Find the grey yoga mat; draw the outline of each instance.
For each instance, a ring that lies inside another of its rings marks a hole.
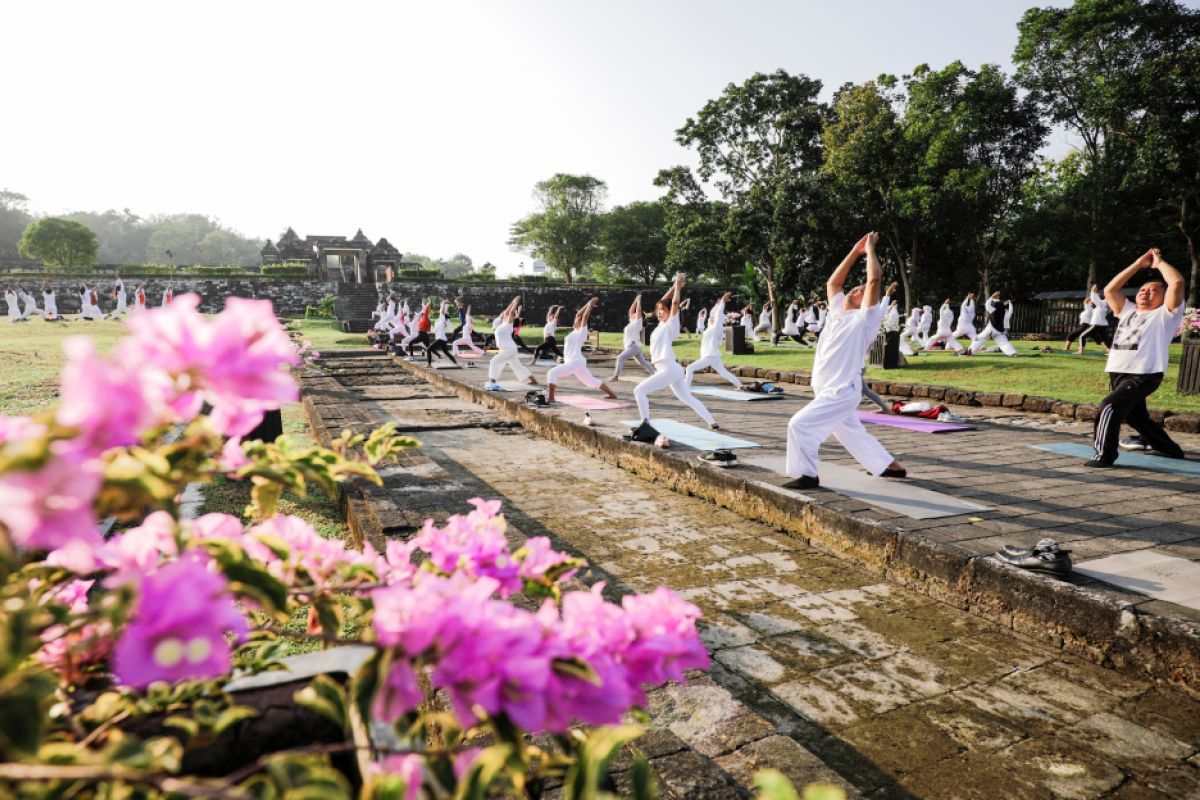
[[[782,399],[786,396],[782,393],[774,394],[769,394],[754,392],[746,392],[714,387],[693,387],[691,390],[692,394],[708,396],[735,401],[753,401]]]
[[[649,423],[673,444],[678,443],[702,450],[742,448],[755,448],[761,446],[753,442],[726,435],[721,432],[706,429],[673,420],[652,418]],[[622,420],[621,424],[634,429],[641,424],[639,420]]]
[[[861,470],[828,463],[821,463],[819,476],[822,488],[917,519],[929,519],[985,511],[990,508],[954,496],[922,488],[904,480],[891,480],[871,475]],[[777,473],[784,473],[785,461],[783,457],[742,458],[743,463],[761,467]]]

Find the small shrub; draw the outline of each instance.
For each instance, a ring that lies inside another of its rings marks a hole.
[[[326,295],[315,305],[306,306],[305,315],[305,319],[333,319],[335,315],[334,306],[336,299],[334,295]]]
[[[288,263],[284,264],[271,264],[263,265],[262,270],[263,277],[282,278],[305,278],[310,277],[310,273],[309,269],[306,265],[293,263]]]

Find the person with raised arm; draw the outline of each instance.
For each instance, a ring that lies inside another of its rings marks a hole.
[[[633,391],[642,423],[648,423],[650,416],[648,397],[650,393],[665,388],[670,388],[677,398],[686,404],[714,430],[719,427],[711,414],[703,404],[692,395],[686,384],[685,371],[675,358],[672,342],[680,335],[680,295],[686,279],[684,273],[678,273],[671,287],[656,304],[655,313],[659,323],[651,335],[650,356],[655,372],[637,385]]]
[[[1084,354],[1086,341],[1090,338],[1103,347],[1106,353],[1110,351],[1111,334],[1108,317],[1109,306],[1099,291],[1098,284],[1092,286],[1089,297],[1092,305],[1092,311],[1088,327],[1078,336],[1078,347],[1075,354]]]
[[[599,297],[593,297],[577,313],[574,320],[572,332],[565,337],[563,362],[547,372],[546,380],[548,389],[547,402],[554,402],[556,387],[563,377],[573,376],[589,388],[602,390],[611,399],[615,399],[616,395],[606,384],[595,377],[588,368],[586,358],[581,350],[588,336],[588,322],[592,312],[599,302]]]
[[[975,314],[975,292],[969,292],[960,306],[958,322],[951,336],[954,344],[958,345],[958,338],[966,338],[969,345],[978,334],[974,324]],[[966,351],[959,345],[955,350],[961,354]]]
[[[478,347],[473,340],[474,325],[471,306],[459,307],[459,317],[461,324],[461,335],[451,343],[451,348],[454,355],[459,356],[459,346],[466,346],[476,354],[480,356],[485,355],[485,351]],[[456,300],[456,306],[460,301]]]
[[[1011,308],[1011,300],[1006,304],[1001,298],[1001,292],[995,291],[985,302],[985,307],[988,317],[988,321],[985,327],[973,341],[965,353],[970,356],[982,349],[990,337],[1006,356],[1015,357],[1019,354],[1004,333],[1006,312]]]
[[[42,287],[43,297],[43,306],[45,310],[47,319],[53,321],[61,321],[57,308],[57,301],[55,292],[49,281],[45,280]]]
[[[628,322],[623,331],[623,349],[616,359],[614,371],[609,379],[610,384],[618,379],[628,359],[633,358],[650,374],[654,374],[654,368],[644,355],[642,347],[642,332],[644,327],[641,295],[639,291],[630,307],[628,314]]]
[[[448,311],[449,302],[443,299],[440,304],[438,318],[433,328],[433,338],[426,349],[427,366],[432,366],[432,359],[435,354],[449,359],[452,364],[457,365],[458,363],[449,347],[447,339]]]
[[[552,305],[547,311],[545,324],[543,328],[543,340],[534,350],[530,364],[535,364],[539,359],[546,357],[554,361],[561,355],[555,336],[559,319],[563,305]]]
[[[950,303],[950,299],[946,298],[940,308],[936,331],[927,341],[923,349],[930,352],[939,343],[943,343],[946,349],[951,349],[961,354],[963,347],[954,339],[953,331],[954,313]]]
[[[1113,278],[1105,288],[1103,297],[1118,321],[1106,367],[1109,374],[1111,391],[1101,402],[1094,424],[1094,454],[1087,466],[1102,468],[1111,467],[1117,459],[1121,423],[1127,423],[1136,429],[1144,446],[1170,458],[1184,458],[1183,450],[1149,414],[1146,400],[1161,384],[1169,362],[1169,345],[1179,329],[1185,310],[1183,277],[1175,268],[1163,259],[1158,249],[1151,249]],[[1147,267],[1157,270],[1139,289],[1132,304],[1125,297],[1122,290],[1136,274]]]
[[[690,388],[695,374],[707,368],[711,368],[734,386],[738,390],[742,389],[742,382],[723,365],[721,351],[724,334],[724,326],[719,321],[724,319],[725,305],[731,297],[731,292],[726,291],[715,303],[709,316],[710,324],[702,336],[699,359],[689,364],[685,372],[686,385]]]
[[[518,294],[509,305],[493,322],[493,334],[499,351],[489,362],[489,381],[492,385],[497,383],[506,365],[511,369],[518,380],[533,385],[537,385],[536,379],[525,365],[518,358],[519,350],[512,336],[517,312],[521,304],[521,298]],[[464,337],[468,333],[464,329]]]
[[[758,333],[771,333],[771,317],[773,306],[773,302],[768,300],[764,305],[760,313],[758,321],[752,332],[754,341],[759,341]]]
[[[113,294],[115,305],[114,311],[110,313],[110,318],[115,319],[122,315],[128,313],[126,289],[118,271],[115,276],[115,282]]]
[[[754,333],[753,304],[749,303],[741,310],[738,322],[743,328],[746,341],[757,341],[758,337]]]
[[[882,270],[875,249],[879,233],[871,232],[857,242],[827,281],[828,311],[825,331],[818,341],[812,372],[812,389],[816,397],[789,420],[787,431],[786,473],[795,479],[784,484],[789,489],[810,489],[820,486],[818,456],[820,445],[832,434],[847,451],[872,474],[893,478],[906,478],[907,472],[864,427],[857,414],[857,407],[862,397],[862,365],[865,355],[880,327],[885,311],[880,299]],[[858,260],[865,255],[867,268],[866,283],[843,292],[847,276]]]

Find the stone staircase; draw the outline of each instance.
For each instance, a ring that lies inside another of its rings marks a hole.
[[[368,331],[372,323],[372,314],[379,301],[377,289],[373,283],[356,284],[343,282],[338,284],[338,290],[335,303],[335,313],[345,332],[360,333]]]

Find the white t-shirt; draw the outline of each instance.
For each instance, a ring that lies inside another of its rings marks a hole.
[[[446,341],[446,334],[447,316],[445,312],[440,313],[438,318],[434,325],[434,335],[436,340]]]
[[[700,352],[702,358],[719,356],[724,334],[724,326],[718,323],[724,317],[724,303],[718,303],[714,308],[714,312],[712,316],[713,322],[705,331],[702,337]]]
[[[1165,373],[1169,359],[1169,344],[1176,334],[1185,312],[1184,303],[1172,314],[1165,304],[1151,311],[1138,311],[1134,302],[1127,300],[1121,312],[1117,316],[1118,321],[1105,371],[1112,373],[1147,374]]]
[[[651,334],[650,347],[650,359],[653,364],[667,363],[675,361],[672,343],[679,334],[680,330],[680,319],[678,313],[664,323],[660,323]]]
[[[1098,301],[1095,295],[1093,295],[1094,308],[1092,310],[1091,317],[1089,321],[1092,326],[1109,326],[1108,315],[1109,307],[1106,300],[1101,297]]]
[[[498,316],[493,322],[493,331],[497,345],[500,350],[515,350],[517,347],[512,337],[514,327],[512,323],[504,320]]]
[[[863,357],[880,327],[885,310],[879,303],[851,310],[845,308],[845,294],[840,292],[830,299],[825,331],[818,340],[812,375],[812,388],[818,392],[825,389],[833,390],[846,385],[856,385],[861,380]]]
[[[975,309],[975,305],[973,301],[966,300],[960,305],[959,322],[959,329],[968,326],[974,328]]]
[[[765,308],[760,312],[759,321],[759,325],[768,325],[769,327],[771,316],[771,311],[769,308]]]
[[[557,328],[557,321],[554,319],[549,319],[543,327],[543,335],[544,339],[549,339],[554,336]]]
[[[638,315],[627,323],[623,331],[623,347],[627,348],[636,343],[640,343],[643,324],[641,317]]]
[[[1094,308],[1090,307],[1085,307],[1081,312],[1079,318],[1079,323],[1083,325],[1090,325],[1093,316]]]
[[[952,326],[954,317],[954,313],[952,309],[947,303],[941,307],[939,315],[938,335],[949,335],[952,331]]]
[[[576,360],[583,360],[582,347],[586,340],[588,333],[588,329],[586,325],[577,329],[573,329],[564,339],[564,348],[563,355],[564,363]]]

